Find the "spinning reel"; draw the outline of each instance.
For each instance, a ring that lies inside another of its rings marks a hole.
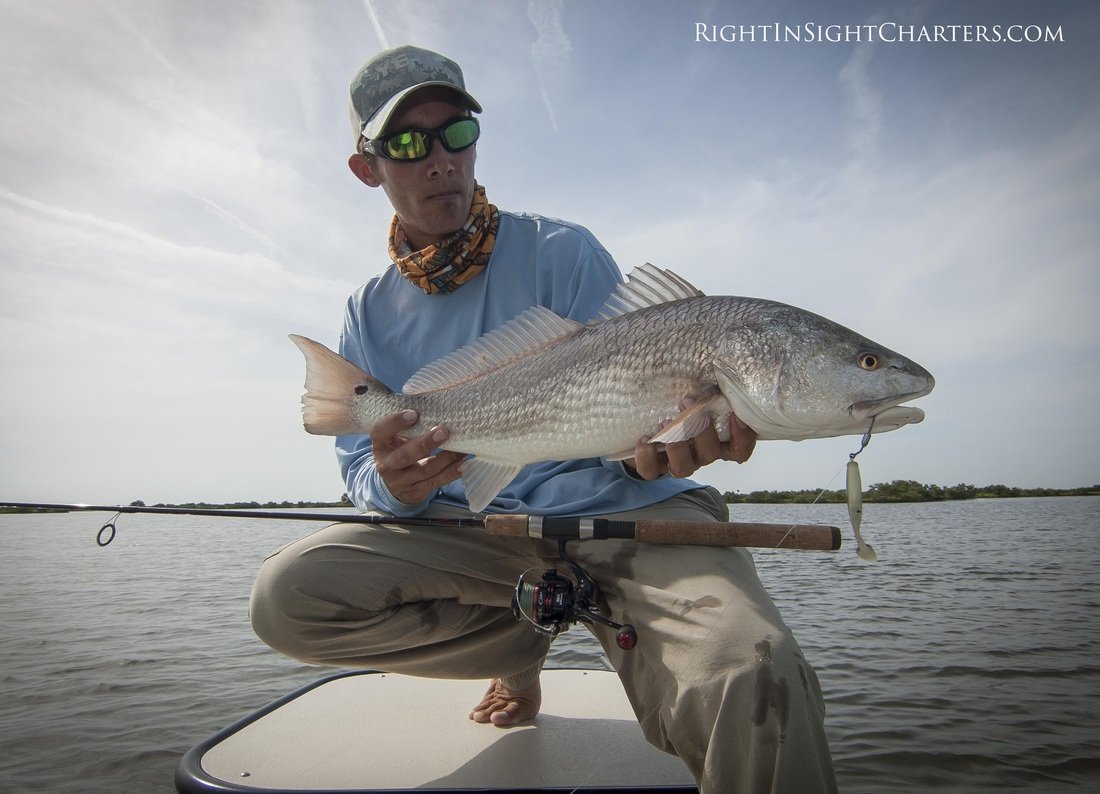
[[[574,577],[575,582],[551,569],[545,571],[537,584],[526,581],[527,572],[521,575],[515,589],[512,606],[517,619],[528,621],[539,632],[552,638],[575,622],[596,623],[618,630],[615,643],[623,650],[632,650],[639,640],[633,625],[616,623],[601,614],[595,600],[598,594],[597,586],[584,569],[568,555],[565,548],[567,540],[561,539],[558,544],[560,556]]]

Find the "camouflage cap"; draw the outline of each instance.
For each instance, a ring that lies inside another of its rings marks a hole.
[[[350,84],[351,118],[356,146],[361,136],[371,139],[379,136],[384,130],[391,116],[401,102],[413,91],[430,86],[441,86],[454,90],[468,109],[474,112],[481,112],[481,105],[466,91],[462,72],[457,63],[433,51],[406,45],[381,52],[365,64],[354,77]]]

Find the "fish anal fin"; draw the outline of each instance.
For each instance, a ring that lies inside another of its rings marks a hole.
[[[489,504],[515,477],[522,470],[522,465],[474,457],[464,462],[461,469],[468,503],[472,512],[482,512]]]
[[[526,310],[508,322],[471,343],[427,365],[414,374],[402,387],[403,394],[417,394],[453,386],[493,370],[576,333],[583,328],[582,324],[560,316],[541,305]]]

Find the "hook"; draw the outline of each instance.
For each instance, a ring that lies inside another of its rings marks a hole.
[[[854,452],[849,454],[849,460],[854,461],[855,457],[861,453],[867,446],[870,442],[876,417],[872,416],[868,429],[862,437],[859,449]]]

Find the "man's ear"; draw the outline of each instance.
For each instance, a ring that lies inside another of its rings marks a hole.
[[[377,187],[381,185],[381,181],[376,173],[371,158],[363,154],[357,153],[349,156],[348,163],[350,169],[355,176],[362,182],[370,187]]]

